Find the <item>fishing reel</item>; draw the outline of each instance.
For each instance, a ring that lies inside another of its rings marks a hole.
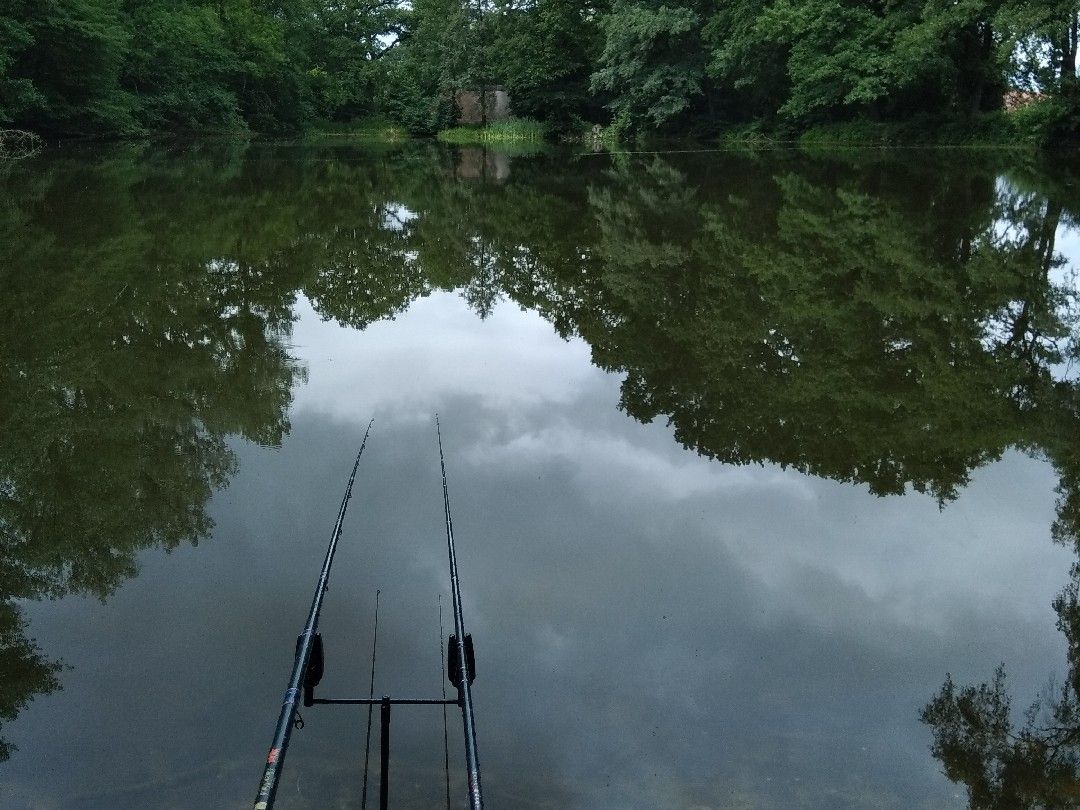
[[[456,635],[451,634],[449,638],[448,657],[448,677],[452,685],[460,691],[462,687],[460,652]],[[467,633],[464,638],[465,666],[470,687],[475,680],[475,656],[472,635]]]
[[[321,633],[315,633],[312,639],[312,645],[307,667],[304,674],[303,683],[303,706],[308,707],[314,706],[314,689],[322,680],[325,669],[324,647]],[[303,636],[298,636],[296,647],[296,655],[299,655]]]

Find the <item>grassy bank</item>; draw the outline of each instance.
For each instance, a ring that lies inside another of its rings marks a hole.
[[[772,129],[756,124],[730,128],[718,137],[724,145],[756,147],[783,146],[798,146],[810,148],[834,148],[860,146],[882,147],[927,146],[951,146],[1037,148],[1073,140],[1066,128],[1067,111],[1054,100],[1046,100],[1009,112],[996,112],[965,119],[914,117],[902,122],[888,122],[861,120],[821,124],[802,131]]]
[[[543,123],[528,119],[509,119],[509,120],[491,123],[486,126],[462,126],[440,131],[437,136],[440,141],[456,144],[493,144],[531,142],[538,143],[545,141],[549,128]]]

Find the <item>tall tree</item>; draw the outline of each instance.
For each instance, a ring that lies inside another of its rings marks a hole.
[[[384,59],[385,77],[381,100],[383,109],[413,133],[430,134],[453,124],[456,117],[455,92],[468,86],[469,70],[475,56],[469,49],[475,42],[475,21],[470,22],[470,9],[460,0],[413,0],[405,17],[400,46]]]
[[[565,128],[596,117],[601,112],[590,97],[589,88],[590,76],[602,45],[601,32],[597,21],[603,10],[592,0],[510,0],[496,3],[493,12],[486,17],[485,51],[492,78],[509,91],[514,113],[547,122]]]
[[[155,129],[243,128],[240,101],[232,82],[242,73],[242,66],[236,54],[230,49],[223,15],[215,3],[181,2],[166,3],[143,0],[128,0],[130,24],[138,34],[132,41],[130,54],[125,64],[124,84],[135,99],[138,119],[143,126]]]
[[[4,37],[0,49],[0,102],[9,109],[4,116],[35,131],[60,134],[129,131],[137,125],[132,113],[133,99],[122,87],[120,81],[132,34],[124,23],[121,0],[15,0],[14,9],[0,16],[0,36]]]
[[[593,90],[605,96],[617,130],[632,132],[660,128],[688,110],[693,101],[702,94],[705,63],[700,31],[703,21],[697,9],[684,5],[657,4],[640,0],[615,0],[610,12],[600,20],[605,42],[591,81]]]

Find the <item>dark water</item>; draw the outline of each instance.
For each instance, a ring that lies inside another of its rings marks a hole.
[[[448,593],[433,412],[443,418],[467,618],[477,642],[476,706],[485,789],[490,807],[651,808],[924,807],[1009,806],[1076,801],[1079,728],[1080,393],[1076,376],[1080,166],[986,152],[731,153],[613,156],[456,154],[424,145],[395,148],[220,146],[55,149],[35,161],[0,168],[0,566],[0,806],[17,808],[249,807],[346,474],[367,419],[376,417],[324,611],[328,696],[366,693],[375,591],[382,589],[376,693],[432,697],[440,691],[438,595]],[[359,807],[365,711],[311,708],[288,756],[281,807]],[[415,707],[394,711],[392,807],[438,807],[444,799],[441,712]],[[458,716],[449,715],[454,803],[464,799]]]

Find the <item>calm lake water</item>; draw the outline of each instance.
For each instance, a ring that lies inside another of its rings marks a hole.
[[[1080,260],[1080,167],[993,152],[890,151],[515,156],[418,144],[384,147],[232,145],[66,147],[0,170],[0,806],[7,808],[250,807],[341,492],[366,422],[375,417],[323,613],[327,696],[366,695],[376,589],[381,589],[376,694],[440,695],[439,594],[451,630],[434,412],[442,418],[467,622],[476,640],[479,753],[491,808],[965,808],[969,797],[1061,796],[1076,788],[1079,723],[1080,394],[1075,266]],[[292,739],[279,807],[359,807],[366,709],[313,707]],[[421,706],[394,711],[391,807],[444,806],[442,712]],[[459,714],[449,713],[452,797],[465,803]],[[1027,729],[1023,711],[1042,696],[1044,706]]]

